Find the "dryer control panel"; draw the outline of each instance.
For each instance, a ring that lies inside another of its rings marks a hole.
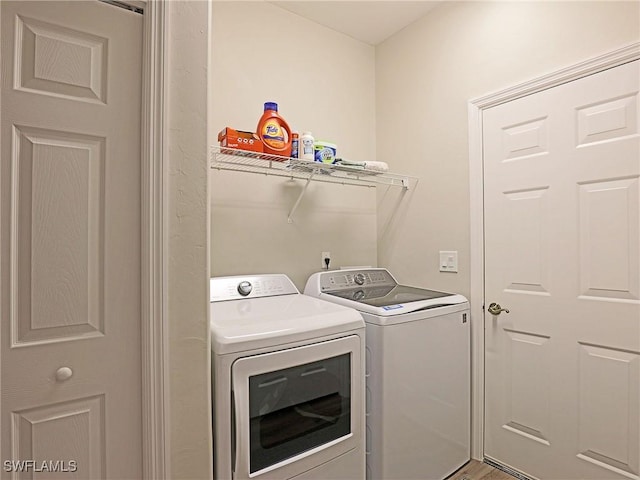
[[[283,295],[299,294],[298,290],[290,279],[285,274],[271,274],[267,275],[214,277],[210,279],[210,302],[214,302]]]

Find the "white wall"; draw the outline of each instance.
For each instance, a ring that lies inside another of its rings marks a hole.
[[[265,101],[276,101],[279,106],[279,112],[296,131],[310,130],[316,138],[338,144],[338,156],[358,160],[375,159],[375,61],[374,48],[265,2],[214,2],[212,52],[214,67],[210,88],[213,108],[211,127],[216,132],[227,126],[242,130],[255,131]],[[374,188],[311,183],[291,223],[287,223],[287,216],[304,184],[301,180],[293,181],[277,177],[212,170],[211,175],[211,276],[257,273],[287,273],[301,290],[309,275],[320,268],[321,251],[331,251],[333,268],[342,265],[371,265],[376,263],[376,196]]]
[[[467,100],[511,86],[638,41],[640,37],[640,2],[600,2],[445,2],[421,19],[378,46],[376,50],[377,146],[378,159],[391,162],[402,172],[420,177],[419,184],[408,199],[385,202],[379,212],[378,264],[389,268],[401,281],[470,295],[469,265],[469,186],[467,114]],[[459,274],[439,273],[438,268],[438,250],[457,250],[459,254]],[[410,138],[409,144],[399,139]]]
[[[207,192],[208,168],[206,152],[210,141],[207,137],[207,85],[209,45],[209,6],[207,1],[167,1],[167,20],[169,24],[167,79],[167,137],[169,170],[167,179],[168,277],[167,297],[168,331],[168,388],[169,392],[168,413],[170,450],[168,479],[212,479],[210,379],[210,348],[208,330],[208,305],[209,253],[207,247],[209,210]]]

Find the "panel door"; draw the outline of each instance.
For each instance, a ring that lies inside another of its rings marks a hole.
[[[0,6],[2,51],[0,204],[1,306],[1,360],[0,437],[1,478],[141,479],[140,240],[140,139],[142,15],[96,1],[70,2],[1,2]]]
[[[540,479],[639,479],[640,429],[640,208],[639,65],[636,61],[486,110],[483,119],[485,207],[485,309],[493,301],[510,310],[494,316],[485,310],[486,370],[485,455]]]

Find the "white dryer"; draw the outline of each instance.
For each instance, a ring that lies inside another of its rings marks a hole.
[[[216,479],[363,479],[365,475],[364,365],[365,327],[361,315],[355,310],[301,294],[286,275],[269,275],[219,277],[211,279],[211,325],[214,468]]]
[[[307,282],[304,293],[359,310],[366,323],[366,367],[367,479],[384,480],[413,480],[418,479],[441,480],[452,474],[470,459],[470,353],[469,304],[464,296],[402,285],[384,268],[322,271],[312,275]]]

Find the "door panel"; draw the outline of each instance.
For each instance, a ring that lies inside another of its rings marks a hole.
[[[637,406],[640,402],[640,385],[637,380],[640,374],[638,354],[601,346],[582,344],[580,348],[579,368],[580,372],[579,409],[579,434],[578,457],[594,463],[601,463],[629,472],[638,462],[639,450],[628,448],[637,444],[640,422]]]
[[[105,138],[17,126],[14,125],[14,146],[12,162],[12,214],[10,254],[16,262],[12,271],[10,287],[11,291],[13,346],[104,334],[103,290],[102,283],[104,275],[104,160]]]
[[[0,7],[2,50],[0,205],[0,288],[2,315],[0,334],[0,458],[16,462],[33,460],[57,468],[52,471],[38,471],[24,463],[22,473],[1,470],[1,478],[142,478],[141,366],[140,347],[140,203],[141,197],[140,154],[141,73],[143,16],[98,1],[68,2],[1,2]]]
[[[105,472],[106,461],[105,454],[104,395],[93,397],[83,398],[12,413],[12,427],[14,450],[18,459],[38,459],[38,468],[42,471],[41,475],[49,479],[62,478],[82,479],[91,478],[107,478]],[[66,440],[54,442],[52,438]],[[43,468],[43,461],[47,466]],[[82,465],[79,469],[78,461]]]
[[[496,302],[511,312],[497,315],[485,314],[486,370],[485,455],[534,477],[550,479],[602,479],[640,478],[640,435],[638,429],[640,409],[640,158],[639,105],[640,65],[637,61],[485,110],[483,120],[485,211],[485,302]]]
[[[510,233],[510,248],[506,251],[510,255],[505,264],[503,284],[507,290],[515,292],[528,293],[548,294],[549,277],[548,250],[546,243],[547,235],[548,187],[521,191],[504,192],[504,203],[507,209],[506,215],[509,223]]]
[[[108,76],[107,50],[108,38],[90,34],[60,25],[23,16],[19,14],[16,19],[16,45],[15,54],[19,63],[15,72],[15,88],[19,90],[79,100],[85,100],[106,103],[106,91]]]
[[[637,270],[640,240],[638,233],[638,220],[633,218],[637,212],[640,201],[638,183],[638,177],[612,180],[596,181],[578,185],[579,205],[579,242],[580,260],[579,265],[580,295],[593,300],[600,299],[607,300],[636,301],[640,298],[639,281],[640,276]],[[617,228],[607,228],[608,225],[617,225]]]
[[[550,385],[546,375],[547,367],[547,354],[549,337],[505,329],[508,344],[505,346],[506,362],[510,367],[506,376],[507,382],[506,386],[508,393],[502,422],[506,429],[542,443],[548,444],[549,426],[549,413]]]

